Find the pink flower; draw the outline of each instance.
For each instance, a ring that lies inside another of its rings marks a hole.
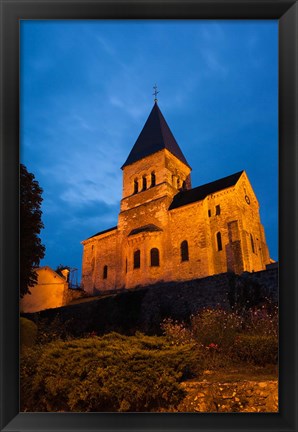
[[[211,343],[205,348],[210,349],[218,350],[216,349],[218,349],[218,345],[213,343]]]

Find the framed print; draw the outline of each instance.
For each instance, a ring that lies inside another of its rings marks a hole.
[[[1,430],[207,430],[297,430],[296,284],[297,236],[297,1],[183,2],[148,2],[56,1],[34,2],[1,0],[2,118],[1,151]],[[36,268],[27,293],[23,268],[25,225],[24,207],[35,217],[33,226],[38,235]],[[23,195],[25,181],[30,183],[35,195]]]

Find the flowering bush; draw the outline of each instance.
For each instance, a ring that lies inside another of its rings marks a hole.
[[[194,341],[192,334],[189,328],[188,329],[184,323],[185,322],[179,322],[170,318],[166,318],[168,319],[164,319],[161,325],[164,334],[171,343],[171,344],[176,345],[182,345],[184,344],[193,343]]]
[[[277,360],[278,340],[278,310],[276,306],[268,304],[257,308],[252,308],[245,312],[243,316],[232,312],[228,312],[221,309],[205,309],[196,315],[192,316],[189,325],[168,319],[163,322],[162,328],[166,337],[172,344],[179,345],[193,343],[201,358],[205,367],[214,369],[227,366],[233,361],[244,361],[263,366],[269,363],[276,364]]]
[[[267,336],[272,336],[277,338],[278,334],[278,307],[268,304],[260,306],[260,308],[251,308],[246,315],[245,326],[245,331],[250,334],[256,335]]]
[[[194,339],[204,346],[209,346],[216,343],[217,346],[227,351],[231,347],[238,332],[241,332],[243,321],[241,317],[235,313],[227,312],[221,309],[204,309],[197,315],[191,317],[191,332]]]

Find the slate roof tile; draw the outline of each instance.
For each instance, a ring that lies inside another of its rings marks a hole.
[[[128,157],[122,167],[122,169],[126,166],[131,164],[163,149],[166,149],[188,166],[189,166],[165,119],[156,102],[155,103],[143,128]]]
[[[239,179],[243,171],[241,171],[236,173],[218,180],[197,187],[189,190],[181,191],[175,195],[169,209],[170,210],[192,203],[203,200],[206,196],[235,185]]]
[[[110,231],[118,229],[117,228],[117,226],[110,228],[97,233],[88,238],[89,239],[90,239],[99,235],[106,233]]]
[[[129,236],[130,236],[141,233],[142,232],[152,232],[161,231],[163,230],[154,224],[148,224],[132,230],[129,234]]]

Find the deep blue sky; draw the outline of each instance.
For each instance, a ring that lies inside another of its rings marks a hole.
[[[278,119],[277,79],[278,53],[277,49],[278,21],[107,21],[21,21],[21,160],[35,176],[43,190],[43,220],[45,227],[40,236],[46,247],[46,255],[41,264],[55,268],[60,264],[76,267],[81,271],[82,241],[97,232],[116,225],[122,189],[122,166],[138,136],[153,106],[152,88],[156,81],[159,91],[159,106],[192,169],[192,183],[193,187],[245,169],[259,200],[261,217],[272,259],[278,259],[277,245]]]

